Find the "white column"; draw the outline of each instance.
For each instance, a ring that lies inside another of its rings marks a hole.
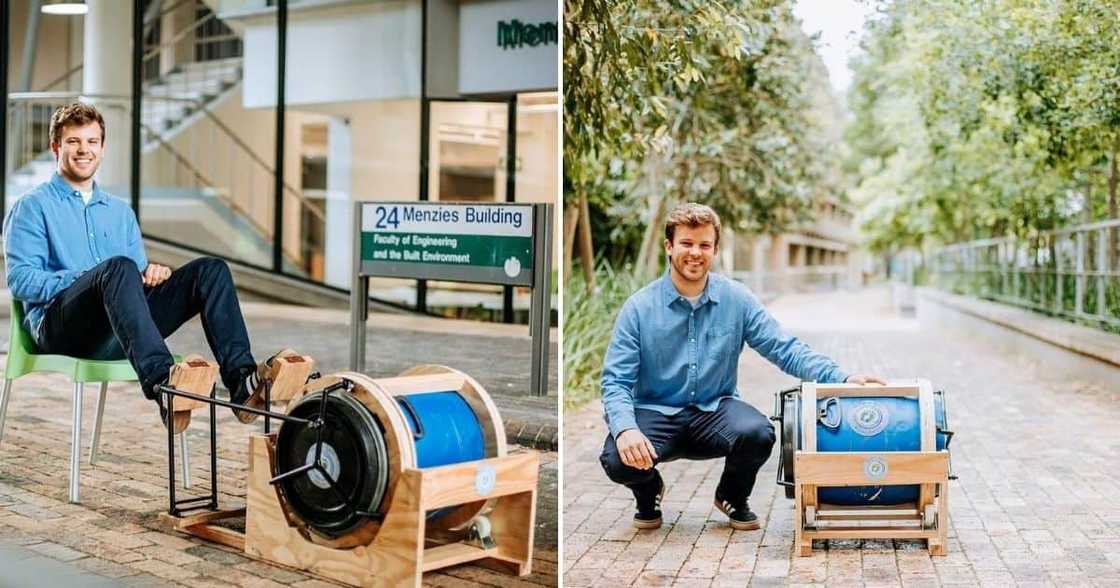
[[[327,284],[345,288],[351,288],[352,226],[353,202],[357,199],[352,197],[352,178],[351,159],[352,155],[351,132],[349,121],[341,117],[331,117],[328,122],[328,141],[326,190],[325,267],[325,280]]]
[[[97,177],[98,184],[119,196],[126,197],[129,181],[131,122],[129,99],[131,93],[132,63],[132,3],[118,0],[87,0],[88,12],[84,18],[84,48],[83,93],[89,95],[114,95],[122,98],[110,100],[90,100],[104,116],[106,128],[106,139],[102,162]]]

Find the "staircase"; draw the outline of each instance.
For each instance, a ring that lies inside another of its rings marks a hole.
[[[272,218],[275,191],[273,166],[212,112],[220,107],[236,104],[244,74],[239,37],[195,0],[181,0],[172,7],[193,11],[194,22],[182,30],[162,37],[168,41],[159,45],[159,31],[145,37],[156,45],[145,53],[141,125],[141,157],[143,190],[142,223],[145,233],[264,267],[271,267],[273,241]],[[9,206],[21,195],[49,178],[57,166],[48,148],[49,115],[57,107],[78,99],[80,92],[39,92],[9,96],[10,138],[18,136],[21,147],[9,155],[7,187]],[[156,76],[164,48],[185,54],[182,45],[188,34],[197,36],[191,51],[196,60],[185,60]],[[286,206],[293,206],[325,223],[325,214],[297,189],[285,184]],[[299,251],[285,248],[282,255],[283,271],[307,278]],[[98,108],[130,108],[128,96],[98,101]]]

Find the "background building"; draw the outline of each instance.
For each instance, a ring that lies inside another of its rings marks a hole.
[[[274,298],[313,303],[341,302],[350,283],[353,203],[368,200],[554,202],[558,191],[558,18],[556,4],[546,0],[288,0],[283,8],[279,0],[137,0],[143,28],[133,27],[133,3],[123,0],[87,0],[85,16],[44,15],[41,0],[14,0],[4,4],[10,26],[4,47],[8,67],[5,208],[52,173],[55,164],[47,146],[50,114],[59,105],[79,99],[96,104],[108,120],[106,151],[98,179],[104,187],[134,203],[153,259],[173,262],[205,252],[231,260],[242,286]],[[445,314],[511,321],[528,308],[528,293],[492,286],[377,280],[371,287],[375,299]],[[133,69],[140,71],[139,129],[134,129]],[[142,52],[133,55],[134,37],[142,37]]]

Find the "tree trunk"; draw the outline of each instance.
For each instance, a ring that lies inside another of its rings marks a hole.
[[[635,265],[636,270],[646,274],[650,273],[650,268],[656,255],[657,250],[656,246],[658,234],[659,211],[662,205],[663,199],[659,194],[652,194],[648,200],[651,212],[641,240]]]
[[[1110,170],[1108,182],[1108,215],[1110,219],[1115,219],[1120,218],[1118,214],[1117,191],[1117,186],[1120,181],[1120,177],[1118,177],[1117,152],[1114,150],[1110,164]],[[1120,228],[1114,227],[1109,230],[1109,254],[1106,263],[1108,268],[1114,268],[1117,264],[1117,260],[1120,255],[1120,250],[1118,250],[1118,237],[1120,237]]]
[[[1117,153],[1113,152],[1110,165],[1110,172],[1108,182],[1108,210],[1110,219],[1114,219],[1118,218],[1117,188],[1120,178],[1118,178],[1117,157]]]
[[[591,220],[589,210],[589,206],[586,195],[581,195],[579,202],[580,209],[579,220],[579,243],[581,262],[584,272],[588,288],[594,288],[595,284],[594,275],[594,255],[591,234]]]
[[[635,265],[635,270],[648,275],[654,273],[658,259],[661,210],[664,204],[660,183],[661,171],[661,161],[657,155],[651,155],[642,163],[648,183],[648,195],[647,200],[650,206],[651,214],[644,231],[638,250]]]
[[[563,268],[562,279],[566,280],[572,276],[573,259],[575,243],[576,231],[579,219],[579,202],[576,200],[567,205],[564,212],[563,223]]]

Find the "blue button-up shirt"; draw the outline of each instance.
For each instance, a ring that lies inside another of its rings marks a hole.
[[[691,405],[705,411],[713,411],[723,398],[736,396],[738,358],[744,345],[748,345],[785,372],[805,380],[827,383],[843,382],[847,377],[832,360],[814,351],[796,338],[783,332],[779,324],[745,286],[716,273],[711,273],[696,308],[678,292],[667,274],[641,289],[627,300],[618,316],[603,367],[602,392],[605,416],[613,436],[636,426],[635,408],[651,409],[666,414],[674,414]]]
[[[45,307],[57,295],[72,284],[84,272],[112,256],[126,256],[135,262],[139,272],[147,267],[148,262],[143,247],[142,236],[135,216],[129,204],[101,190],[95,182],[91,199],[87,205],[76,189],[55,172],[51,179],[31,190],[14,204],[4,222],[4,237],[7,284],[13,297],[24,302],[26,329],[37,341]]]

